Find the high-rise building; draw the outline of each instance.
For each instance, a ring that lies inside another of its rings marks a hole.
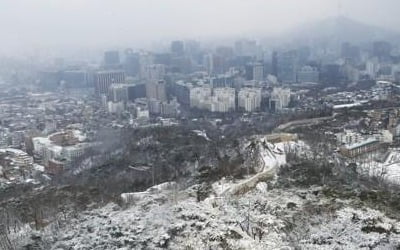
[[[57,89],[60,85],[60,84],[62,77],[62,72],[60,71],[43,71],[39,72],[39,77],[40,81],[39,83],[41,88],[46,89],[44,90],[49,90],[53,91]]]
[[[148,52],[141,52],[139,55],[140,72],[139,72],[141,80],[142,79],[146,79],[147,71],[147,67],[150,65],[154,64],[154,58],[152,54]]]
[[[161,101],[160,101],[156,99],[148,99],[148,105],[150,114],[160,114],[161,112]]]
[[[119,65],[120,63],[120,59],[119,52],[117,51],[106,51],[104,54],[104,62],[105,66],[112,66]]]
[[[322,82],[329,85],[336,85],[340,83],[343,79],[343,74],[341,73],[341,69],[340,65],[336,64],[327,64],[322,66],[320,77],[321,82]]]
[[[186,83],[183,81],[178,81],[174,84],[173,85],[173,89],[172,87],[173,94],[177,99],[177,100],[181,105],[188,106],[190,105],[190,91],[193,86],[191,83]]]
[[[158,64],[171,65],[172,61],[172,57],[171,53],[155,53],[154,56],[154,64]]]
[[[152,65],[147,65],[145,68],[145,72],[144,79],[145,79],[150,82],[153,81],[155,82],[159,80],[163,80],[165,76],[165,65],[161,64],[150,64]]]
[[[213,74],[214,70],[214,65],[213,65],[214,63],[213,54],[211,53],[204,55],[203,60],[203,64],[205,68],[209,75]]]
[[[203,56],[203,63],[204,67],[210,76],[211,75],[222,74],[226,72],[228,69],[227,59],[219,55],[211,54],[213,53],[209,53]]]
[[[107,104],[107,111],[110,113],[114,114],[118,114],[122,113],[125,109],[125,105],[123,101],[115,102],[112,101],[108,101]]]
[[[132,49],[126,49],[125,54],[124,69],[128,77],[129,76],[136,76],[139,74],[140,70],[140,57],[138,53],[134,53]]]
[[[264,66],[261,62],[257,62],[255,63],[251,63],[246,65],[245,70],[245,72],[246,80],[264,81]]]
[[[276,76],[277,78],[278,74],[278,54],[275,50],[272,54],[271,71],[272,75]]]
[[[353,64],[359,61],[360,59],[360,51],[359,47],[346,42],[347,43],[343,43],[341,49],[341,56],[348,61],[349,61]]]
[[[171,57],[170,67],[171,68],[169,68],[172,73],[188,73],[192,71],[192,63],[190,59],[190,58],[182,56]]]
[[[191,56],[193,56],[199,53],[200,53],[200,43],[198,41],[194,40],[186,40],[185,43],[185,47],[184,45],[185,52]]]
[[[233,48],[232,47],[224,46],[220,46],[216,48],[215,53],[215,54],[224,58],[233,58],[234,54]]]
[[[311,82],[315,83],[319,82],[319,73],[318,69],[315,68],[307,65],[308,66],[303,66],[297,73],[297,81],[301,83],[304,82]]]
[[[211,87],[207,86],[203,86],[201,87],[195,87],[190,89],[190,107],[192,108],[205,109],[209,109],[209,107],[207,107],[207,104],[209,100],[211,97],[212,91]]]
[[[384,61],[389,59],[391,53],[392,47],[390,43],[385,41],[377,41],[373,43],[373,56],[377,57],[380,61]]]
[[[286,83],[292,83],[296,82],[296,78],[298,65],[298,59],[297,52],[294,50],[286,52],[285,52],[278,55],[278,79],[283,82]]]
[[[167,102],[162,102],[161,105],[161,115],[164,116],[170,117],[174,117],[178,114],[179,110],[179,104],[176,100],[176,99],[171,100],[173,101]]]
[[[146,96],[146,88],[145,84],[128,84],[127,87],[128,95],[128,99],[129,101],[133,101],[139,98],[145,98]]]
[[[214,97],[213,100],[214,106],[214,110],[217,112],[227,112],[234,111],[236,106],[235,101],[235,89],[226,87],[224,88],[217,88],[213,90]]]
[[[400,82],[400,71],[396,71],[395,73],[394,71],[394,79],[396,82]]]
[[[298,60],[299,64],[307,64],[311,55],[311,49],[307,46],[301,46],[301,47],[297,49]]]
[[[128,100],[128,85],[126,84],[120,84],[116,83],[118,84],[112,84],[109,88],[108,99],[113,102],[127,102]]]
[[[228,87],[233,88],[234,86],[234,80],[235,78],[233,74],[224,74],[222,75],[217,75],[209,78],[210,85],[214,88]]]
[[[112,84],[117,83],[125,83],[125,72],[123,71],[114,70],[110,71],[100,71],[96,73],[94,78],[95,92],[97,96],[106,95],[109,93],[109,89]]]
[[[229,112],[235,110],[235,89],[231,88],[219,88],[212,90],[210,86],[206,86],[196,87],[190,90],[190,107],[203,110],[207,110],[211,112]]]
[[[147,83],[146,84],[146,97],[149,99],[155,99],[159,101],[165,101],[167,100],[166,89],[166,82],[163,80],[159,80],[157,81],[150,81]]]
[[[260,109],[261,101],[261,90],[256,88],[243,88],[239,91],[238,96],[238,107],[243,110],[247,112],[252,112],[257,110]]]
[[[171,53],[173,53],[175,55],[180,56],[184,54],[184,45],[183,41],[172,41],[171,44]]]
[[[258,49],[256,41],[252,40],[248,40],[244,39],[245,40],[240,40],[236,41],[234,46],[235,48],[235,53],[237,56],[241,56],[256,57],[258,50]]]
[[[80,70],[70,70],[62,72],[62,80],[64,81],[67,88],[84,88],[88,87],[88,75],[86,71]]]
[[[288,107],[290,100],[291,93],[290,89],[276,88],[274,88],[271,94],[270,103],[270,107],[272,106],[271,103],[274,102],[274,106],[276,110],[279,110]]]

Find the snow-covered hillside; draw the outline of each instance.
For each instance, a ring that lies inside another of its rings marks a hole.
[[[293,238],[295,238],[302,249],[367,249],[377,245],[387,247],[400,244],[399,232],[400,224],[393,220],[386,218],[382,213],[368,209],[357,209],[349,207],[345,201],[339,201],[340,207],[329,199],[323,198],[318,189],[308,190],[283,190],[277,189],[267,190],[265,185],[259,184],[256,189],[240,196],[215,196],[198,203],[194,197],[194,189],[189,189],[176,193],[170,190],[158,191],[149,194],[125,210],[114,204],[110,204],[102,208],[83,213],[57,236],[56,245],[62,249],[178,249],[294,249]],[[321,210],[320,214],[311,216],[306,211],[310,209]]]
[[[374,160],[368,161],[359,165],[358,171],[363,174],[368,174],[371,176],[379,177],[383,180],[396,185],[400,184],[400,149],[391,149],[388,153],[383,162],[379,162]]]
[[[185,188],[180,188],[179,184],[172,182],[164,183],[154,186],[143,192],[121,194],[121,205],[112,203],[97,209],[88,210],[69,220],[67,224],[57,227],[53,224],[47,227],[43,232],[35,233],[36,237],[30,240],[32,245],[36,241],[45,242],[54,249],[256,249],[372,249],[390,249],[400,245],[400,225],[398,221],[390,219],[380,212],[363,207],[353,207],[350,200],[336,200],[325,196],[320,186],[304,189],[293,188],[283,189],[274,186],[277,168],[286,163],[285,151],[290,150],[297,150],[304,145],[297,142],[288,142],[274,144],[267,142],[262,136],[243,142],[242,153],[247,153],[249,159],[242,164],[255,164],[256,173],[241,179],[223,178],[211,184],[211,189],[207,197],[202,200],[197,199],[198,184]]]

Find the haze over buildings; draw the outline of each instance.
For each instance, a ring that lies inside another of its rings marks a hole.
[[[338,15],[344,15],[366,23],[399,31],[397,11],[400,7],[400,2],[396,0],[383,0],[379,1],[371,0],[328,0],[324,1],[316,0],[287,0],[283,2],[279,0],[252,0],[248,1],[234,0],[205,1],[169,0],[136,1],[124,0],[115,1],[97,0],[63,0],[59,1],[45,0],[0,1],[0,27],[2,39],[0,49],[0,53],[19,53],[23,51],[77,48],[104,48],[114,46],[148,47],[165,39],[177,39],[197,38],[203,39],[250,35],[257,38],[274,37],[300,25]]]
[[[145,0],[14,0],[0,3],[0,249],[262,249],[400,249],[400,33],[397,0]]]

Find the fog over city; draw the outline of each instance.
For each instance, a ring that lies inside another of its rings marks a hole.
[[[400,0],[0,0],[0,250],[128,250],[132,249],[211,250],[345,250],[400,249]]]
[[[398,12],[400,2],[396,0],[296,0],[216,0],[117,0],[113,1],[103,0],[4,0],[0,2],[0,17],[1,45],[0,52],[7,53],[14,51],[28,50],[48,47],[59,49],[65,46],[72,48],[118,46],[123,45],[147,47],[154,42],[159,42],[163,39],[184,39],[193,38],[202,39],[223,38],[239,36],[251,36],[258,39],[266,37],[272,37],[286,32],[300,25],[338,15],[344,15],[365,23],[379,26],[394,30],[400,31]]]

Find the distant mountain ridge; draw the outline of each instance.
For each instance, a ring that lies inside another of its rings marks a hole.
[[[390,41],[393,40],[400,41],[400,32],[390,30],[380,27],[363,23],[353,19],[343,16],[338,16],[336,17],[332,17],[319,21],[307,24],[301,25],[284,35],[284,38],[299,41],[312,41],[329,42],[336,41],[345,42],[345,41],[358,43],[361,42],[370,42],[378,40],[386,40]]]

